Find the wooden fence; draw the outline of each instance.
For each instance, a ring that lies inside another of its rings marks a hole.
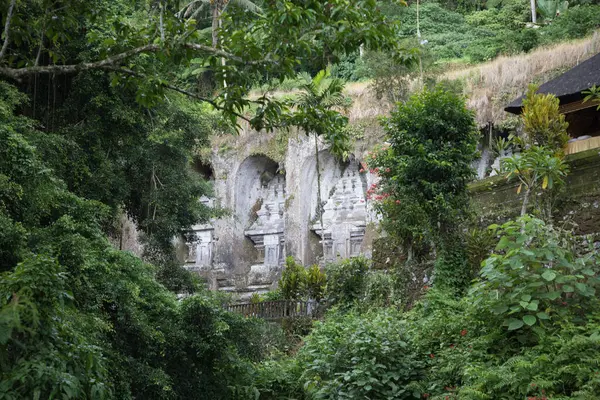
[[[233,304],[226,307],[228,311],[235,312],[248,317],[254,317],[269,320],[276,320],[294,317],[304,317],[317,318],[322,314],[324,304],[312,301],[279,300],[281,301],[269,301],[257,303],[251,303]]]

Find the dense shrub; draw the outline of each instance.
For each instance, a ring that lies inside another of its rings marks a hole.
[[[0,237],[0,254],[12,255],[2,259],[0,282],[0,398],[13,400],[30,398],[95,399],[173,399],[178,398],[229,399],[230,387],[246,382],[253,362],[261,359],[276,346],[265,323],[226,312],[218,298],[202,291],[180,302],[175,295],[156,280],[156,269],[132,254],[114,249],[102,229],[111,223],[111,209],[99,202],[85,199],[67,190],[67,185],[55,175],[37,145],[41,136],[55,147],[65,142],[60,138],[33,130],[33,124],[29,119],[13,116],[17,91],[1,84],[0,110],[0,223],[4,229]]]
[[[343,308],[348,308],[353,306],[363,297],[365,289],[367,275],[369,267],[369,261],[363,257],[357,257],[348,259],[336,264],[332,264],[327,267],[326,271],[328,279],[326,290],[327,301],[329,305],[338,305]]]
[[[579,239],[529,216],[492,228],[498,244],[484,264],[478,281],[464,297],[457,298],[454,293],[433,288],[409,311],[404,313],[387,306],[378,308],[379,297],[363,297],[362,304],[373,299],[375,307],[369,308],[361,304],[342,313],[330,313],[325,321],[317,324],[296,357],[266,366],[256,388],[260,399],[335,399],[339,398],[459,399],[595,399],[600,388],[598,353],[600,349],[600,302],[595,294],[599,284],[600,260],[597,253],[577,245]]]
[[[420,398],[420,392],[412,387],[421,377],[424,359],[414,352],[409,343],[405,328],[398,314],[389,310],[358,315],[353,313],[331,318],[327,323],[318,325],[307,339],[298,356],[299,361],[305,371],[301,377],[310,399],[358,399],[362,398],[377,399],[411,399]]]
[[[563,41],[569,39],[575,39],[584,37],[600,27],[600,6],[596,5],[586,5],[584,6],[577,6],[569,8],[564,14],[554,20],[549,26],[545,27],[542,31],[543,38],[545,43]]]
[[[368,161],[372,172],[380,175],[381,181],[370,188],[368,194],[383,217],[382,226],[390,235],[394,235],[407,250],[408,260],[412,260],[423,242],[435,243],[438,256],[435,273],[438,284],[461,290],[467,286],[471,277],[464,252],[464,241],[459,227],[468,214],[469,197],[467,191],[467,183],[474,177],[473,162],[477,157],[476,147],[479,134],[475,127],[473,112],[467,109],[463,98],[440,87],[411,96],[406,103],[398,105],[392,116],[383,122],[390,145],[371,155]]]
[[[281,298],[295,300],[305,299],[306,300],[310,299],[319,301],[323,298],[327,281],[327,277],[318,265],[314,265],[308,268],[308,269],[298,263],[291,256],[286,258],[286,263],[280,279],[279,279],[277,292],[280,293]],[[276,292],[270,295],[271,300],[276,294]]]

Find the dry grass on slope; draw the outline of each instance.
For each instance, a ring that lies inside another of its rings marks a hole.
[[[536,83],[541,84],[557,76],[581,62],[600,52],[600,31],[596,31],[593,36],[583,40],[559,44],[554,46],[535,50],[530,53],[514,56],[503,56],[486,63],[460,70],[445,73],[442,78],[453,80],[462,80],[464,84],[464,91],[468,98],[468,106],[476,112],[478,125],[483,126],[490,121],[497,123],[505,119],[509,115],[502,109],[516,98],[524,94],[529,83]]]
[[[600,31],[596,31],[592,36],[582,40],[567,42],[552,46],[537,49],[529,53],[511,56],[502,56],[486,63],[452,70],[439,75],[437,79],[458,80],[463,82],[468,106],[476,112],[477,123],[483,127],[491,121],[497,124],[511,115],[503,110],[511,101],[525,93],[528,85],[532,83],[543,84],[583,61],[600,52]],[[372,82],[352,82],[346,85],[345,92],[352,100],[352,104],[346,112],[352,125],[360,125],[367,130],[366,135],[379,138],[382,133],[376,118],[388,115],[393,107],[392,103],[386,99],[378,99],[372,88]],[[298,90],[280,91],[270,93],[274,97],[293,96]],[[416,90],[417,83],[414,81],[412,90]]]

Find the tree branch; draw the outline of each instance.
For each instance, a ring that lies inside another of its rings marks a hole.
[[[224,111],[224,108],[218,104],[215,100],[206,98],[194,93],[176,86],[172,85],[168,83],[160,82],[160,85],[168,89],[179,93],[195,99],[201,101],[205,102],[211,105],[218,110]],[[140,78],[147,78],[147,76],[143,74],[126,68],[122,68],[110,66],[101,67],[102,69],[114,72],[121,73]],[[232,111],[231,112],[237,117],[251,124],[251,119],[239,113]]]
[[[102,69],[108,66],[112,66],[130,57],[143,53],[151,53],[156,52],[162,48],[157,44],[150,44],[142,46],[111,56],[99,61],[91,62],[85,62],[77,64],[65,65],[31,66],[33,67],[15,68],[0,67],[0,74],[18,81],[27,76],[35,74],[69,74],[94,69]],[[225,51],[204,45],[192,43],[184,43],[183,46],[190,49],[214,54],[215,56],[222,57],[247,65],[260,65],[266,62],[273,62],[268,60],[260,61],[246,61],[240,57]]]
[[[240,57],[234,55],[230,53],[210,46],[193,43],[186,43],[183,45],[187,48],[199,51],[202,51],[214,54],[215,56],[224,57],[234,61],[247,64],[253,63],[255,62],[248,62],[244,60]]]
[[[159,45],[155,44],[149,44],[108,57],[103,60],[92,62],[87,62],[69,65],[59,65],[37,66],[21,68],[12,68],[0,67],[0,74],[20,81],[22,77],[34,74],[64,74],[75,73],[92,69],[101,69],[105,67],[110,66],[135,55],[148,52],[154,52],[160,49]]]
[[[7,49],[8,48],[10,32],[10,25],[16,1],[17,0],[12,0],[10,4],[6,18],[6,21],[4,31],[5,39],[2,47],[0,51],[0,61],[4,57]]]
[[[204,45],[193,43],[185,43],[184,47],[195,50],[200,51],[211,53],[216,56],[224,58],[241,63],[247,65],[261,65],[269,63],[277,65],[277,62],[272,60],[268,57],[262,60],[258,61],[251,61],[245,60],[241,57],[235,55],[226,51],[211,47],[211,46]]]

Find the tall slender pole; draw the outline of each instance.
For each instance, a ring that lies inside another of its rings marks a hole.
[[[421,36],[420,29],[419,0],[416,0],[417,16],[417,35],[419,46],[419,58],[420,80],[420,89],[422,90],[424,85],[423,76],[422,56],[421,53]],[[534,1],[536,0],[531,0]]]

